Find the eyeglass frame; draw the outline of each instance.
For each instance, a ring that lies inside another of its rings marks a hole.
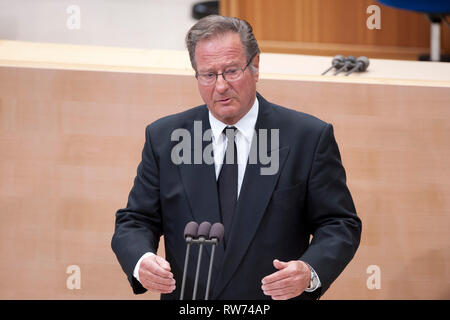
[[[216,76],[214,82],[211,82],[211,84],[202,84],[205,85],[212,85],[216,83],[219,76],[220,74],[226,82],[230,82],[231,81],[229,79],[228,81],[224,75],[227,72],[225,71],[221,73],[211,72],[209,72],[213,74]],[[249,60],[245,66],[246,67],[241,68],[237,68],[237,69],[242,71],[242,75],[249,66],[252,61],[258,53],[257,51]],[[209,73],[205,73],[199,74],[196,70],[195,77],[198,81],[200,81],[198,78],[199,75],[204,75]],[[238,80],[242,78],[241,77],[237,78],[239,79],[231,80],[232,83],[233,82]]]

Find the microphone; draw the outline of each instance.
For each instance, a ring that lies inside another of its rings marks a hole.
[[[180,300],[183,300],[185,287],[186,277],[188,264],[190,248],[191,243],[193,239],[197,237],[198,225],[196,222],[192,221],[188,223],[187,223],[184,230],[184,237],[187,244],[185,260],[183,275],[181,291]]]
[[[194,288],[192,300],[195,300],[196,298],[197,289],[199,276],[200,266],[202,253],[203,245],[205,241],[209,236],[211,225],[210,223],[205,221],[200,224],[198,230],[197,234],[199,242],[200,247],[199,248],[199,252],[196,271],[195,279],[194,284]]]
[[[208,300],[209,294],[210,285],[212,270],[215,251],[216,246],[222,239],[224,235],[224,226],[220,223],[214,223],[211,228],[209,235],[209,240],[213,241],[212,242],[212,249],[210,262],[208,276],[207,280],[207,284],[205,296],[205,300]]]
[[[344,63],[343,65],[340,69],[336,71],[334,75],[336,75],[345,70],[346,71],[349,69],[347,68],[353,67],[356,63],[356,58],[353,56],[348,56],[344,59]]]
[[[364,56],[360,56],[356,61],[356,63],[354,67],[349,71],[345,74],[347,76],[352,73],[356,71],[358,72],[362,72],[366,70],[368,68],[369,64],[369,60],[368,58]]]
[[[320,75],[323,75],[327,73],[327,72],[334,68],[338,68],[342,67],[344,63],[344,59],[345,59],[343,55],[336,55],[332,60],[332,66],[325,71]]]

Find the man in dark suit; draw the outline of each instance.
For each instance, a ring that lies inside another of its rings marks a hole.
[[[161,299],[179,299],[186,247],[182,231],[189,221],[224,222],[226,234],[215,252],[210,299],[312,299],[320,297],[338,276],[353,257],[359,245],[361,230],[361,222],[356,213],[351,195],[346,185],[346,177],[331,125],[312,116],[273,104],[265,100],[256,90],[259,73],[259,49],[249,24],[239,19],[216,16],[210,16],[200,20],[188,32],[186,41],[204,105],[157,120],[147,127],[142,157],[126,208],[118,210],[112,247],[136,294],[149,290],[162,293]],[[191,297],[195,263],[191,263],[186,284],[185,299]],[[198,297],[203,297],[207,277],[205,271],[199,282]],[[160,236],[164,236],[165,258],[156,255]],[[204,259],[200,270],[208,270],[208,260]],[[195,257],[197,248],[192,247],[191,255]],[[211,255],[210,248],[206,247],[206,256]]]

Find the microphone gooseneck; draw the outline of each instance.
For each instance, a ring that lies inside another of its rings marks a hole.
[[[198,256],[196,272],[194,284],[194,289],[192,299],[195,300],[197,291],[199,275],[201,262],[201,259],[204,241],[209,238],[210,228],[211,230],[211,225],[210,223],[205,221],[200,224],[197,235],[198,237],[200,247],[199,248],[199,252]]]
[[[184,296],[185,287],[186,279],[188,264],[190,250],[190,246],[193,239],[197,237],[198,225],[196,222],[192,221],[185,225],[184,236],[185,240],[187,243],[186,251],[184,268],[182,282],[181,292],[180,296],[180,300],[183,300]]]
[[[209,296],[210,285],[212,272],[214,256],[215,252],[216,245],[221,241],[224,235],[224,226],[220,223],[216,223],[212,225],[209,235],[209,240],[213,241],[212,244],[212,249],[210,262],[208,274],[206,290],[205,295],[205,300],[208,300]]]
[[[332,59],[332,63],[331,67],[330,67],[321,74],[322,75],[323,75],[330,71],[331,69],[336,68],[341,68],[343,66],[345,57],[342,55],[337,55]]]

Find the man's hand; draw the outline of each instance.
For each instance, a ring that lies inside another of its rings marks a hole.
[[[265,295],[269,295],[275,300],[284,300],[292,298],[302,294],[309,285],[310,284],[311,272],[309,268],[305,262],[298,260],[294,260],[287,262],[283,262],[276,259],[273,261],[274,267],[279,270],[267,276],[262,279],[262,289]]]
[[[141,261],[139,272],[139,280],[143,286],[145,288],[153,292],[163,293],[167,294],[172,292],[175,288],[175,279],[173,279],[173,274],[169,271],[171,270],[170,265],[165,259],[156,255],[152,255],[147,257]]]

